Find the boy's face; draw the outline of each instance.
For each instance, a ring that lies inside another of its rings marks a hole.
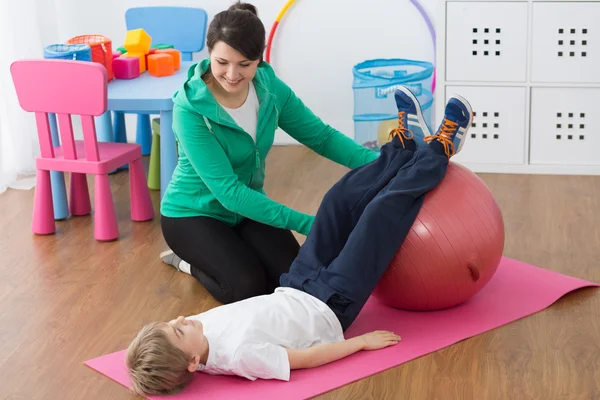
[[[180,349],[185,352],[193,356],[201,355],[206,348],[206,338],[203,333],[203,326],[201,322],[196,320],[187,320],[181,316],[176,319],[169,321],[164,329],[170,341]]]

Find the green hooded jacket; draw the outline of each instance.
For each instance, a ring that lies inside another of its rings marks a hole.
[[[325,123],[311,112],[286,84],[276,76],[271,66],[265,62],[261,63],[253,80],[260,105],[258,119],[256,141],[233,121],[231,117],[218,103],[201,77],[210,68],[210,59],[205,59],[188,69],[188,78],[181,89],[174,95],[173,128],[178,148],[178,162],[161,202],[161,214],[170,218],[204,216],[215,218],[233,227],[246,218],[279,228],[290,229],[307,236],[315,217],[289,208],[268,198],[263,188],[265,176],[265,159],[273,144],[275,132],[278,126],[295,139],[326,158],[352,169],[377,159],[377,153],[363,147]]]

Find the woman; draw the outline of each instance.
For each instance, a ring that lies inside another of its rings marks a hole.
[[[187,81],[174,97],[173,128],[178,143],[179,161],[161,203],[161,224],[164,237],[171,250],[160,255],[163,261],[197,278],[215,299],[223,303],[229,303],[253,296],[270,293],[279,285],[279,276],[288,271],[299,250],[299,245],[291,231],[307,235],[315,218],[268,199],[263,188],[265,176],[265,159],[273,143],[275,131],[279,126],[292,137],[324,157],[352,169],[376,160],[377,155],[326,124],[312,113],[262,58],[265,47],[265,29],[253,5],[238,2],[225,11],[216,15],[207,32],[208,58],[190,68]]]

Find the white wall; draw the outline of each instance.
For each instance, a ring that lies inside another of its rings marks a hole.
[[[347,135],[353,137],[353,116],[352,65],[370,58],[403,58],[433,61],[434,53],[430,35],[425,22],[415,7],[407,0],[297,0],[287,13],[277,31],[271,56],[271,62],[276,71],[317,115]],[[158,0],[60,0],[59,9],[49,6],[54,0],[39,0],[46,3],[45,11],[54,14],[58,22],[55,27],[44,27],[43,31],[47,36],[47,44],[57,41],[63,41],[73,36],[86,33],[101,33],[111,38],[115,48],[120,46],[125,35],[124,13],[127,8],[138,6],[164,5],[204,7],[210,19],[218,12],[228,7],[234,0],[178,0],[174,1]],[[285,0],[253,0],[268,33]],[[435,15],[437,0],[420,0],[432,19]],[[128,136],[133,141],[135,129],[135,118],[128,116]],[[286,134],[279,132],[275,143],[289,143],[294,142]],[[196,55],[194,59],[200,59],[208,55],[205,50]]]

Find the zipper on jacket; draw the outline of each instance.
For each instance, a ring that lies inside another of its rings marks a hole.
[[[203,116],[204,121],[211,134],[215,135],[213,131],[212,132],[212,127],[208,120],[209,119],[205,116]]]
[[[252,138],[249,134],[240,127],[236,126],[235,128],[240,131],[245,135],[251,140],[253,141],[255,156],[255,170],[260,168],[261,165],[260,160],[260,156],[257,145],[258,135],[258,131],[257,134],[256,140]],[[210,132],[214,135],[214,132],[212,131],[212,127],[209,122],[207,117],[203,116],[204,121]],[[279,112],[276,106],[275,105],[275,109],[277,114],[277,121]],[[253,176],[252,179],[253,181]]]
[[[240,128],[239,130],[241,130],[243,134],[249,137],[249,139],[253,141],[255,157],[255,169],[258,169],[260,166],[260,157],[256,142],[248,133],[244,131]],[[214,132],[212,131],[212,127],[208,121],[207,117],[203,115],[203,118],[210,132],[214,135]]]

